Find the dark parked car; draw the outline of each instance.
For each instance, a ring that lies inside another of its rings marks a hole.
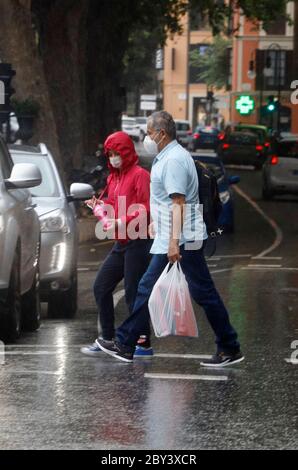
[[[234,184],[237,184],[240,180],[239,176],[228,176],[222,161],[216,153],[208,153],[200,152],[198,153],[192,154],[193,160],[198,160],[207,166],[215,175],[217,179],[218,186],[220,198],[222,203],[222,211],[218,223],[219,227],[223,228],[224,232],[234,232],[234,208],[233,195],[230,186]]]
[[[198,126],[192,135],[191,140],[189,147],[190,151],[195,151],[198,149],[211,149],[216,150],[224,135],[219,129],[210,126],[202,127]]]
[[[227,134],[219,146],[218,152],[224,163],[224,164],[251,165],[258,169],[260,169],[265,161],[264,146],[259,142],[256,134],[248,132],[232,132]]]

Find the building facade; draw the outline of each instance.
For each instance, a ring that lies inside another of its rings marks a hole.
[[[230,71],[227,77],[227,86],[225,90],[217,90],[213,89],[215,101],[211,109],[207,98],[208,90],[203,80],[199,79],[190,63],[191,52],[196,49],[202,55],[213,40],[212,33],[207,22],[201,19],[194,21],[186,15],[182,20],[183,34],[169,38],[164,49],[163,93],[164,107],[177,119],[184,119],[189,120],[192,126],[206,123],[206,116],[211,113],[211,122],[219,126],[241,122],[266,125],[271,128],[286,131],[298,132],[298,105],[292,104],[290,98],[292,93],[291,84],[293,80],[293,26],[286,23],[286,17],[282,17],[268,26],[266,32],[260,24],[254,24],[238,12],[234,17],[234,28],[236,29],[227,58],[230,62]],[[288,2],[286,14],[294,19],[294,2]],[[269,102],[273,103],[274,111],[268,111]]]

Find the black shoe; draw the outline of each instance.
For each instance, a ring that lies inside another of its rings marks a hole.
[[[202,366],[209,367],[223,367],[238,363],[244,360],[244,355],[243,355],[240,350],[239,352],[233,354],[229,354],[222,352],[220,352],[214,355],[211,359],[205,360],[200,363]]]
[[[128,351],[119,343],[115,342],[111,343],[111,341],[106,341],[102,339],[98,338],[96,341],[96,343],[101,350],[106,353],[122,361],[127,362],[133,362],[133,352],[129,351]]]

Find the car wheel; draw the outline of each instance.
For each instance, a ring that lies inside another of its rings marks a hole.
[[[71,283],[70,287],[66,290],[62,291],[57,291],[51,292],[49,296],[48,307],[48,318],[72,318],[75,316],[77,309],[78,281],[77,283],[77,271],[75,270],[72,276]]]
[[[13,342],[19,338],[21,329],[21,297],[20,274],[20,253],[17,249],[13,262],[8,291],[5,301],[3,305],[1,305],[2,315],[0,319],[0,336],[3,341],[8,342]]]
[[[40,300],[39,286],[40,282],[39,269],[39,265],[38,265],[34,279],[33,284],[31,288],[27,293],[22,296],[22,329],[25,331],[33,331],[37,330],[40,326],[41,309]]]

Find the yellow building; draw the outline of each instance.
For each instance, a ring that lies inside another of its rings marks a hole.
[[[183,34],[168,39],[164,50],[163,98],[164,100],[164,109],[171,113],[175,119],[185,119],[190,121],[192,128],[198,123],[202,124],[206,124],[206,107],[209,108],[206,102],[207,88],[205,83],[199,83],[196,75],[192,69],[188,64],[189,51],[195,48],[199,49],[200,53],[204,53],[204,48],[212,42],[212,33],[207,21],[198,21],[197,24],[188,20],[188,16],[184,16],[182,20]],[[229,117],[229,94],[224,91],[214,92],[214,97],[218,100],[215,106],[213,115],[214,119],[220,122],[223,118],[226,122]]]

